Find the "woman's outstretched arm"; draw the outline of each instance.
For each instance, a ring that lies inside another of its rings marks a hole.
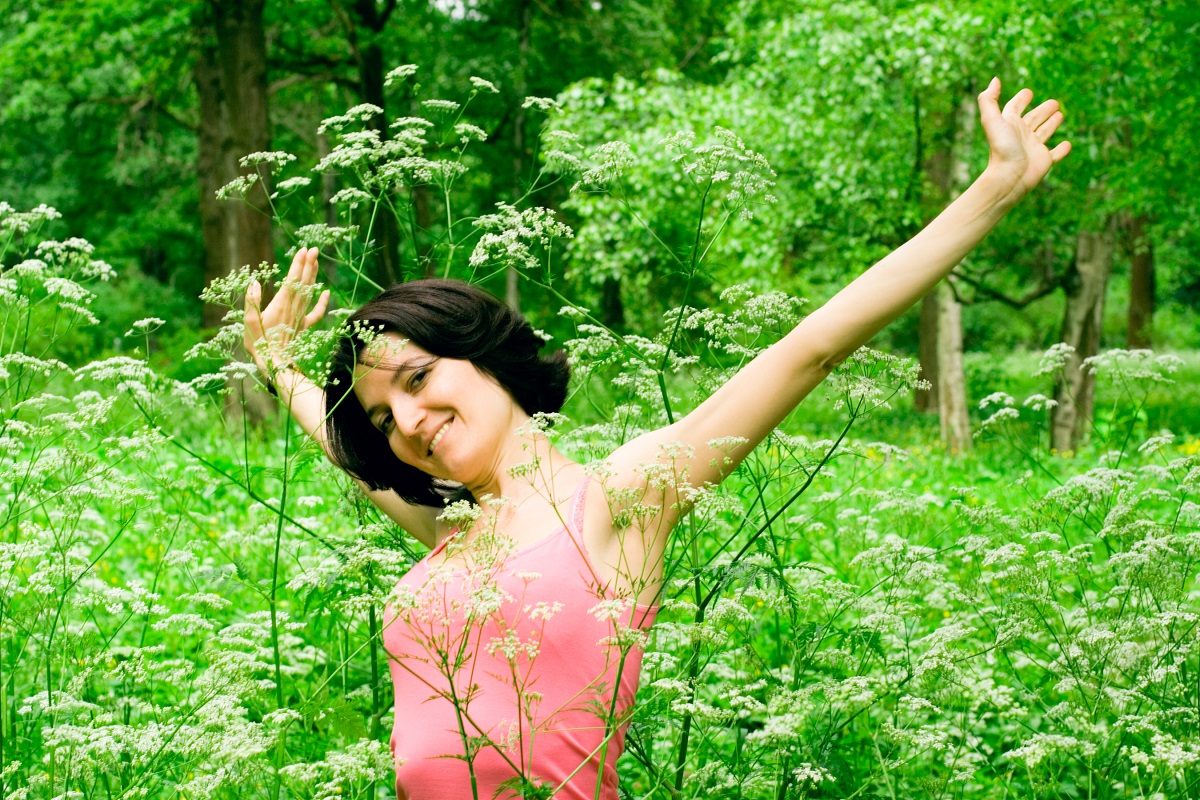
[[[823,306],[812,313],[780,341],[763,352],[688,416],[671,426],[639,438],[618,449],[610,459],[617,474],[637,483],[637,465],[658,461],[661,446],[679,441],[693,449],[695,455],[675,467],[687,467],[689,484],[718,483],[839,364],[934,287],[989,232],[1018,201],[1045,177],[1052,165],[1068,155],[1071,146],[1064,141],[1052,150],[1045,145],[1063,120],[1056,101],[1050,100],[1025,113],[1033,94],[1023,88],[1000,110],[1000,82],[995,78],[979,97],[981,119],[990,149],[989,165],[975,182],[919,234],[866,271]],[[708,441],[737,436],[746,442],[728,454],[734,465],[722,464],[724,453],[708,446]],[[670,527],[680,512],[669,510],[676,500],[664,496],[664,526]]]
[[[1010,209],[1043,180],[1053,164],[1063,159],[1070,151],[1070,143],[1063,142],[1050,151],[1045,144],[1063,120],[1056,100],[1049,100],[1022,116],[1034,93],[1024,88],[1001,111],[998,105],[1000,82],[996,78],[979,97],[981,118],[990,148],[989,164],[980,177],[941,214],[912,239],[888,255],[803,321],[792,334],[805,338],[813,337],[824,350],[824,366],[834,368],[934,287],[989,233]]]
[[[305,313],[317,272],[317,248],[298,250],[279,290],[266,307],[262,308],[262,287],[256,282],[248,288],[245,305],[245,347],[263,374],[271,379],[282,404],[310,438],[317,442],[328,457],[329,451],[325,428],[324,391],[295,367],[287,355],[288,345],[292,338],[321,319],[328,305],[329,291],[322,293],[312,311]],[[354,480],[370,500],[405,530],[430,548],[434,545],[437,509],[408,503],[393,492],[373,490],[360,481]]]

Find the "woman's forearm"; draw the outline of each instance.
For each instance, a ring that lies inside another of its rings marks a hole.
[[[324,427],[324,393],[322,389],[296,369],[286,368],[275,372],[274,382],[280,401],[309,437],[316,441],[327,454],[328,450]]]
[[[1012,181],[985,171],[969,188],[918,234],[877,263],[805,319],[797,329],[798,337],[806,339],[823,354],[828,369],[838,365],[927,293],[955,267],[996,225],[1015,203]]]

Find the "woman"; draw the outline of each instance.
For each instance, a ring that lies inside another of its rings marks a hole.
[[[291,368],[271,375],[291,413],[384,512],[432,552],[401,581],[385,620],[397,709],[393,737],[400,798],[490,797],[505,787],[540,784],[561,797],[617,797],[614,765],[638,679],[640,633],[653,619],[667,534],[689,507],[691,488],[720,482],[831,370],[931,289],[1070,151],[1070,145],[1045,146],[1064,118],[1052,99],[1027,112],[1033,93],[1025,88],[1000,109],[1000,81],[994,78],[978,100],[990,151],[988,167],[972,185],[919,234],[875,265],[759,356],[690,414],[668,427],[639,436],[616,450],[593,479],[541,435],[536,413],[557,411],[565,396],[566,365],[537,355],[538,343],[527,323],[472,287],[450,282],[418,282],[389,289],[354,315],[375,340],[344,339],[335,358],[334,376],[323,391]],[[307,315],[297,285],[310,286],[316,275],[316,249],[297,252],[284,286],[264,310],[257,283],[246,294],[246,345],[264,371],[272,359],[256,349],[273,328],[272,347],[321,319],[329,299],[326,291]],[[475,499],[478,511],[444,507],[456,495]]]

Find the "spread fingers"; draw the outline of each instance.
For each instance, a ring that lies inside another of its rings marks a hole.
[[[1006,103],[1003,110],[1006,115],[1011,112],[1019,116],[1023,114],[1028,105],[1032,101],[1033,95],[1033,91],[1027,88],[1023,88]]]
[[[1071,145],[1069,141],[1065,141],[1060,143],[1049,152],[1053,163],[1057,163],[1063,160],[1071,151]]]
[[[308,328],[317,323],[323,316],[327,309],[330,296],[329,290],[325,290],[319,298],[315,307],[304,319],[304,328]]]
[[[319,249],[315,247],[311,247],[304,251],[303,270],[301,280],[304,285],[311,285],[315,280],[317,274]]]
[[[261,299],[262,289],[258,281],[254,281],[247,289],[245,296],[245,310],[244,323],[246,340],[251,343],[263,337],[263,330],[261,314]]]
[[[1059,109],[1058,101],[1054,99],[1050,99],[1040,104],[1026,114],[1023,119],[1029,128],[1036,131],[1040,126],[1053,116]]]
[[[1044,144],[1056,131],[1064,119],[1063,114],[1059,111],[1055,111],[1050,117],[1035,130],[1035,135],[1040,142]]]
[[[299,248],[294,255],[283,285],[285,288],[290,283],[295,283],[300,281],[303,275],[305,258],[307,252],[307,248]]]

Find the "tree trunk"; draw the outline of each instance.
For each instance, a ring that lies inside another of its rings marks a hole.
[[[617,331],[623,331],[625,327],[625,312],[621,295],[621,280],[615,276],[608,276],[603,279],[601,286],[601,297],[598,311],[601,319],[607,326]]]
[[[951,453],[963,453],[972,446],[965,375],[963,368],[962,313],[961,306],[948,283],[944,282],[923,298],[919,350],[927,380],[936,387],[925,402],[935,404],[938,411],[942,441]],[[971,181],[965,155],[975,134],[975,103],[964,100],[955,110],[944,144],[931,156],[928,166],[931,181],[938,190],[939,202],[954,200]]]
[[[1146,217],[1137,213],[1130,220],[1125,230],[1127,238],[1127,249],[1131,258],[1130,291],[1127,324],[1127,347],[1131,349],[1142,349],[1151,348],[1153,344],[1152,319],[1155,306],[1156,282],[1153,244],[1146,234]]]
[[[270,150],[270,128],[268,112],[267,57],[263,21],[264,0],[210,0],[216,35],[216,51],[228,124],[223,131],[222,148],[225,157],[235,161],[253,152]],[[271,237],[271,212],[268,198],[269,188],[261,179],[247,194],[245,202],[230,204],[232,259],[229,268],[275,262]],[[250,175],[253,168],[239,171]]]
[[[936,290],[922,298],[918,334],[918,357],[922,378],[929,383],[929,389],[917,389],[914,394],[914,409],[922,413],[936,413],[938,409],[938,386],[939,378],[937,354],[938,330],[938,307]]]
[[[530,0],[516,0],[516,25],[518,36],[518,60],[517,69],[513,75],[516,105],[512,140],[513,150],[513,203],[517,202],[524,193],[522,182],[526,166],[526,150],[525,131],[526,113],[523,104],[527,89],[527,78],[532,8]],[[520,275],[511,264],[506,270],[506,288],[505,297],[507,305],[513,310],[520,313]]]
[[[223,157],[222,144],[227,123],[215,48],[205,41],[200,47],[193,74],[199,101],[199,117],[197,163],[197,173],[199,188],[199,207],[204,255],[204,275],[206,284],[229,273],[233,258],[231,245],[233,238],[229,203],[217,199],[214,192],[234,177]],[[205,328],[214,328],[220,325],[226,309],[206,302],[202,311],[202,323]]]
[[[437,263],[432,246],[428,241],[423,243],[418,241],[418,236],[432,227],[433,215],[430,187],[426,185],[413,186],[411,193],[412,211],[415,228],[413,232],[413,246],[418,255],[420,271],[426,278],[437,277]]]
[[[942,440],[951,453],[960,453],[970,449],[972,442],[968,413],[965,377],[963,367],[962,308],[948,282],[942,281],[935,290],[937,313],[937,402]]]
[[[217,201],[214,191],[242,173],[237,161],[249,153],[270,149],[265,36],[262,25],[263,0],[210,0],[211,20],[197,19],[198,38],[201,43],[194,71],[200,106],[197,161],[202,235],[205,248],[205,282],[223,277],[239,266],[274,262],[268,187],[259,181],[242,201]],[[258,424],[274,413],[275,405],[269,396],[252,390],[252,380],[242,380],[227,397],[226,412],[235,416],[242,408],[251,424]],[[226,309],[206,304],[202,312],[205,327],[219,327]]]
[[[1082,231],[1078,234],[1073,268],[1066,288],[1067,298],[1060,341],[1074,348],[1058,381],[1055,391],[1056,404],[1051,418],[1051,444],[1060,452],[1074,452],[1091,425],[1094,396],[1094,376],[1081,369],[1082,362],[1099,351],[1106,290],[1114,256],[1114,230],[1110,219],[1102,231]]]
[[[327,172],[321,175],[321,205],[324,217],[324,223],[332,227],[338,224],[337,211],[331,200],[337,192],[337,175],[333,172]],[[328,135],[321,133],[316,138],[318,160],[322,160],[331,153],[331,148]]]
[[[375,0],[358,0],[352,5],[358,20],[367,30],[366,42],[362,45],[352,30],[351,45],[358,65],[359,77],[359,93],[362,100],[384,110],[383,114],[372,119],[369,123],[379,132],[381,141],[386,141],[390,134],[384,83],[386,75],[384,56],[380,40],[394,6],[380,10]],[[400,248],[400,221],[391,213],[386,210],[376,217],[373,235],[376,241],[376,263],[378,272],[386,284],[393,284],[405,279]]]

